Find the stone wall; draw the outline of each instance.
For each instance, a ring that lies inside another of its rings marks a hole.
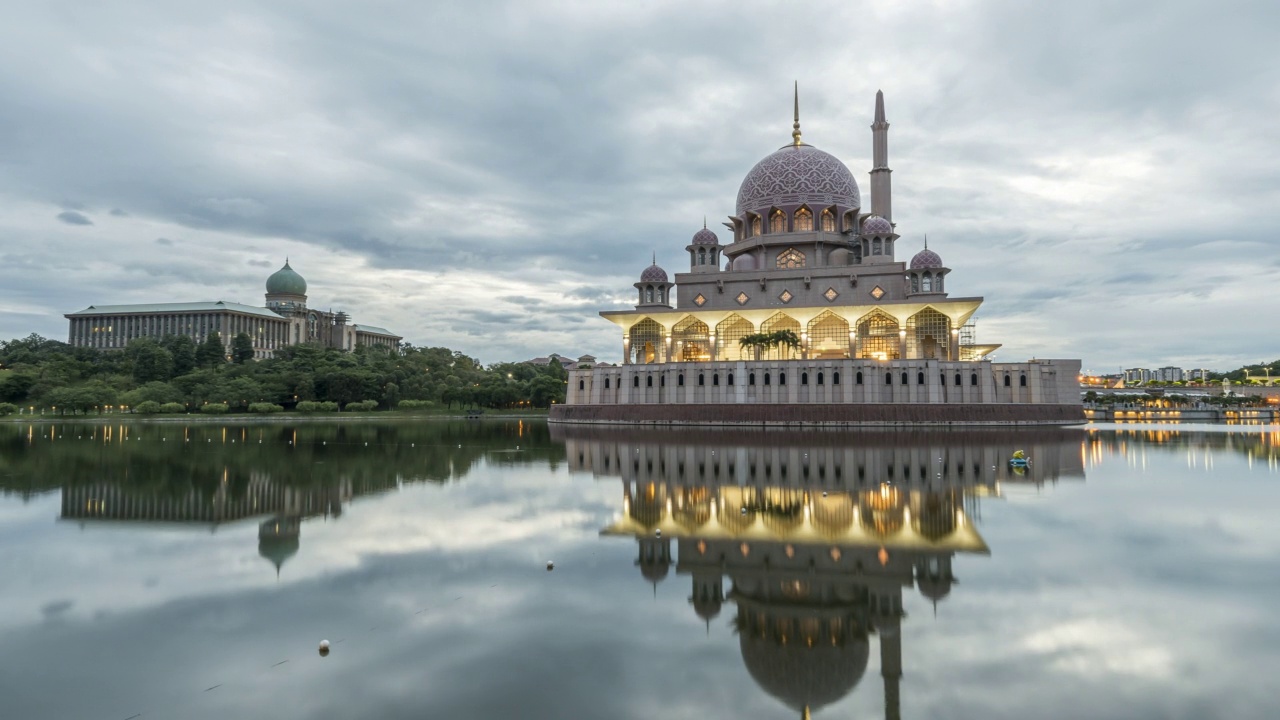
[[[637,405],[559,405],[551,407],[550,422],[596,424],[785,426],[856,425],[889,426],[931,425],[968,425],[1075,424],[1084,422],[1083,408],[1080,404],[1014,403],[968,404],[948,403],[906,404],[861,403],[857,404],[659,404]]]

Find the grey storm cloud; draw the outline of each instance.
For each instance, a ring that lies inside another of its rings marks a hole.
[[[1264,285],[1279,280],[1276,266],[1256,262],[1280,213],[1280,176],[1271,160],[1280,69],[1270,56],[1280,22],[1272,3],[1241,2],[1225,12],[1195,1],[1048,4],[820,3],[804,18],[726,33],[726,17],[778,17],[778,6],[762,2],[659,2],[616,6],[504,1],[383,4],[368,12],[334,4],[234,0],[212,7],[142,2],[131,15],[91,5],[69,15],[43,3],[14,7],[0,31],[0,202],[33,210],[0,224],[4,247],[40,245],[39,273],[61,279],[72,262],[100,263],[77,277],[75,302],[59,295],[57,282],[0,300],[25,312],[46,307],[45,321],[0,321],[0,336],[64,333],[60,313],[69,305],[125,301],[111,292],[157,232],[184,238],[183,248],[216,245],[276,266],[288,241],[297,266],[317,267],[321,255],[359,264],[346,275],[363,288],[359,297],[312,282],[315,294],[357,300],[358,321],[392,326],[414,344],[444,344],[490,361],[545,355],[543,345],[617,359],[616,331],[594,313],[629,302],[632,281],[654,252],[670,272],[688,261],[683,248],[706,216],[723,241],[738,184],[751,166],[790,137],[790,83],[799,78],[804,138],[843,159],[868,192],[871,105],[876,88],[886,91],[901,260],[928,239],[952,269],[953,293],[987,296],[979,327],[998,319],[1003,360],[1063,351],[1103,364],[1226,364],[1264,352],[1266,341],[1245,326],[1247,297],[1179,298],[1206,266],[1261,273]],[[1157,357],[1146,347],[1163,333],[1138,303],[1162,302],[1184,322],[1211,324],[1210,339],[1189,338]],[[506,332],[516,312],[562,314],[543,292],[575,300],[584,322],[515,337]],[[38,218],[85,218],[86,208],[112,208],[95,225],[112,243],[58,233]],[[166,292],[218,259],[176,252],[155,258],[175,270]],[[248,272],[223,292],[205,280],[198,293],[258,302],[262,277]],[[1052,317],[1005,313],[1045,282],[1068,293],[1039,309]],[[406,294],[432,307],[448,304],[468,326],[407,309]],[[1102,314],[1112,320],[1099,346],[1075,347]],[[1191,52],[1189,37],[1233,38],[1210,52]],[[543,298],[508,310],[491,307],[498,296]],[[1116,303],[1113,275],[1136,276],[1118,291],[1134,305]],[[134,294],[128,302],[187,299]],[[17,272],[0,268],[0,288]]]
[[[55,217],[62,222],[71,225],[93,225],[92,219],[79,212],[68,210],[60,213]]]

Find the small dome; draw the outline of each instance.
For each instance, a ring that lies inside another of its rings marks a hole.
[[[891,223],[882,217],[876,215],[872,215],[864,219],[862,226],[862,235],[866,236],[885,235],[892,235],[894,231]]]
[[[664,269],[654,264],[644,270],[640,277],[640,282],[662,282],[664,283],[668,281],[668,276]]]
[[[307,284],[304,278],[292,269],[287,260],[284,266],[269,277],[266,282],[266,290],[268,294],[306,295]]]
[[[783,645],[773,638],[760,638],[751,633],[739,632],[740,650],[748,672],[761,688],[793,709],[798,711],[807,706],[813,710],[835,703],[847,695],[858,684],[865,672],[869,656],[869,645],[864,637],[845,645],[836,647],[819,643],[812,648],[798,641]]]
[[[714,232],[704,227],[693,236],[692,241],[692,245],[719,245],[718,237]]]
[[[750,254],[742,254],[732,260],[732,270],[737,271],[748,271],[756,269],[756,262],[754,256]]]
[[[699,618],[709,621],[717,617],[721,613],[722,603],[718,598],[709,596],[703,597],[695,597],[692,602],[695,613]]]
[[[910,262],[910,269],[921,269],[940,268],[944,267],[940,256],[927,248],[914,255]]]

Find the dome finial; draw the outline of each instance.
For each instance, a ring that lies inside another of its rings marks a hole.
[[[707,229],[707,219],[705,215],[704,216],[704,228],[702,229]]]
[[[797,146],[801,145],[801,136],[798,103],[798,79],[794,86],[794,117],[792,137],[793,137],[793,144]]]
[[[656,251],[653,251],[652,258],[652,264],[656,266]]]
[[[928,250],[928,247],[927,234],[924,234],[924,249]]]

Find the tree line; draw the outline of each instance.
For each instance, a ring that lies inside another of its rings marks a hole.
[[[216,332],[200,344],[185,336],[134,339],[122,350],[76,347],[36,335],[0,342],[0,413],[33,409],[68,414],[136,408],[146,402],[193,411],[207,405],[225,405],[231,411],[247,410],[251,404],[272,404],[292,410],[300,403],[335,403],[340,410],[357,403],[381,409],[432,404],[445,408],[543,408],[564,400],[567,374],[557,361],[541,367],[525,363],[501,363],[485,366],[475,359],[444,347],[419,348],[405,343],[399,352],[382,347],[362,346],[351,352],[310,344],[294,345],[275,351],[273,358],[255,361],[251,338],[242,333],[232,339],[229,353]]]

